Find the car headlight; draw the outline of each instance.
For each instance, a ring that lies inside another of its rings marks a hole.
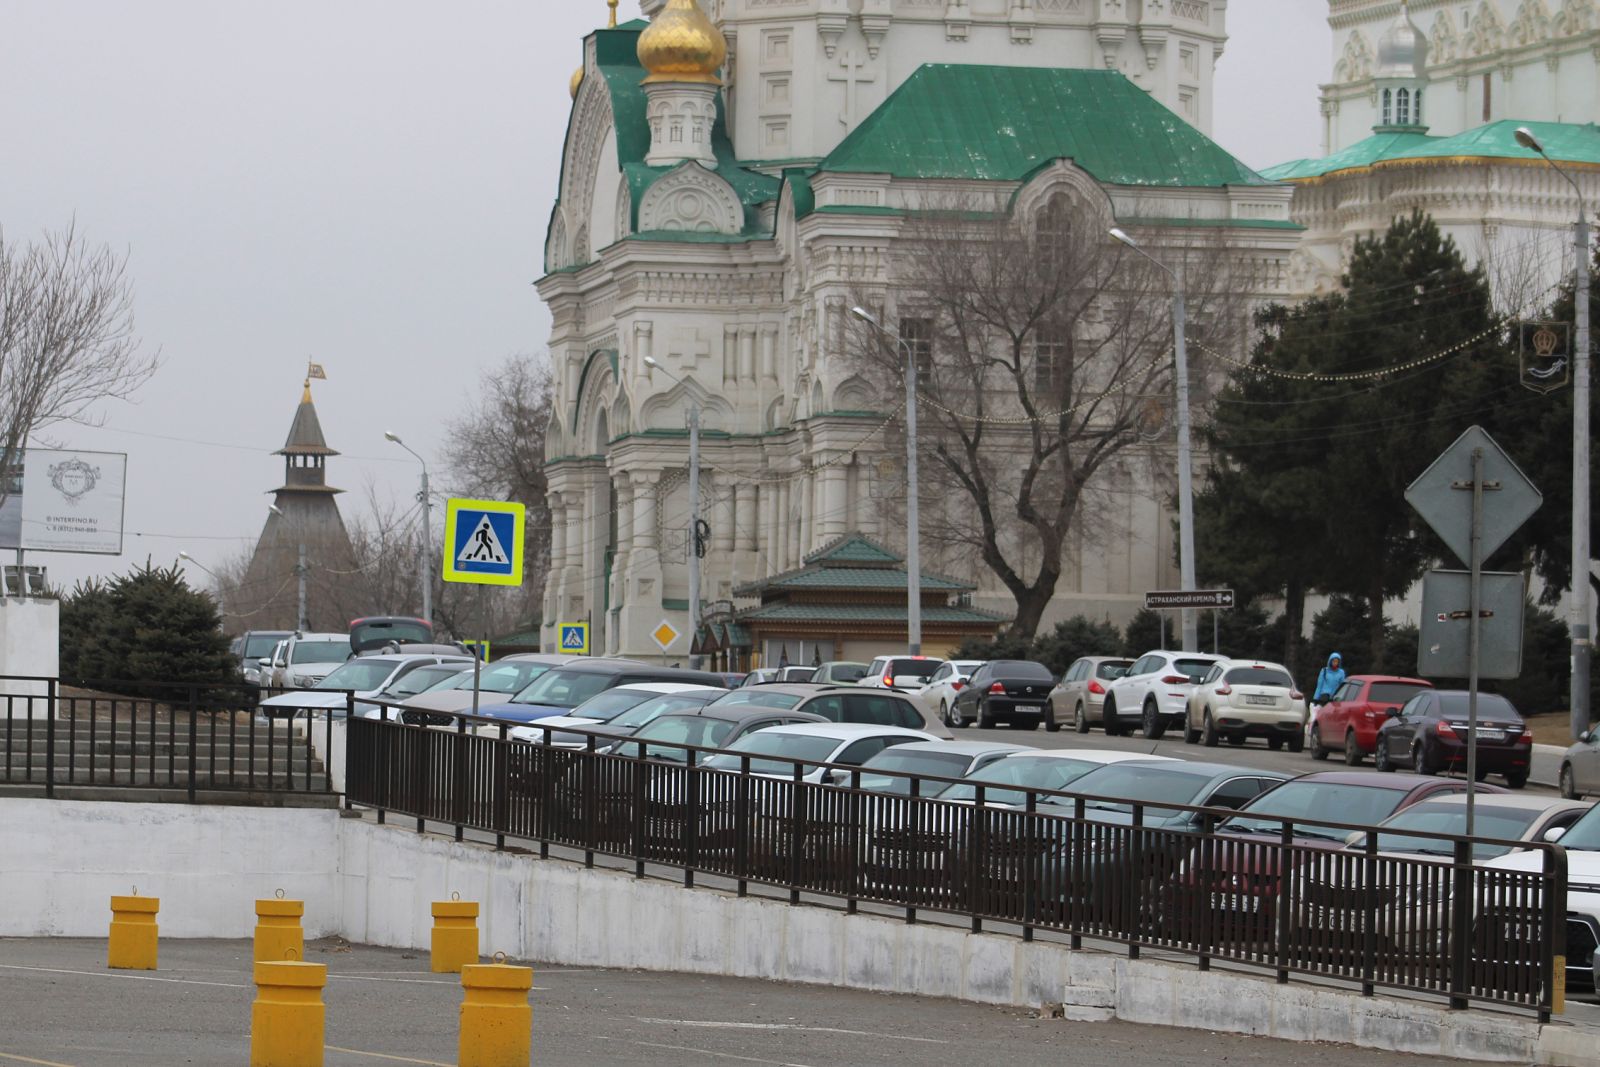
[[[252,684],[257,684],[259,680],[259,671],[253,668],[243,670],[243,677],[246,682]]]
[[[321,680],[319,677],[307,674],[297,674],[293,676],[293,681],[296,686],[305,687],[309,687],[314,685]]]

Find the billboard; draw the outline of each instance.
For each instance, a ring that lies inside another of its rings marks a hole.
[[[109,554],[122,553],[126,465],[126,454],[72,450],[26,449],[21,466],[2,473],[10,479],[7,498],[0,508],[0,549]]]

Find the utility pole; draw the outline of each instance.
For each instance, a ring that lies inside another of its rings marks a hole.
[[[304,631],[309,628],[307,614],[307,562],[305,545],[303,541],[298,544],[298,560],[296,568],[297,582],[297,630]]]
[[[387,430],[384,436],[388,440],[399,445],[417,459],[421,467],[421,490],[418,498],[421,505],[422,543],[422,553],[418,569],[423,619],[432,624],[431,594],[432,555],[431,540],[431,501],[428,472],[425,460],[396,434]]]
[[[683,387],[688,403],[689,455],[689,533],[687,547],[688,554],[689,610],[689,623],[691,650],[698,637],[701,616],[700,603],[701,570],[700,565],[700,508],[699,407],[697,398],[684,381],[653,358],[647,356],[642,360],[647,367],[661,371]],[[691,651],[689,661],[690,669],[700,669],[701,656]]]
[[[1589,270],[1590,248],[1587,209],[1580,185],[1561,167],[1550,158],[1536,136],[1525,126],[1515,130],[1517,143],[1539,154],[1572,187],[1578,199],[1578,216],[1574,225],[1575,349],[1573,356],[1573,416],[1572,545],[1569,626],[1571,641],[1570,706],[1570,731],[1574,741],[1588,730],[1590,717],[1590,681],[1592,646],[1590,619],[1590,327]]]

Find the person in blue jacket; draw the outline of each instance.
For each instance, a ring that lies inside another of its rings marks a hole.
[[[1330,702],[1346,678],[1346,673],[1342,666],[1342,655],[1334,651],[1329,657],[1326,665],[1319,673],[1316,686],[1312,698],[1312,703],[1320,706]]]

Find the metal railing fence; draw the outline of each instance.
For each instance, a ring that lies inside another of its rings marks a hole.
[[[53,678],[26,676],[0,676],[0,785],[40,786],[50,798],[62,787],[129,788],[183,790],[191,803],[200,791],[243,791],[259,793],[332,794],[332,773],[315,752],[314,733],[319,734],[328,753],[334,715],[298,719],[269,717],[257,708],[258,698],[287,691],[237,685],[107,682],[66,687]],[[343,693],[346,715],[354,705],[354,693]]]
[[[1027,789],[1025,805],[996,806],[979,783],[971,803],[931,797],[955,779],[909,775],[908,794],[863,790],[858,767],[797,762],[783,775],[766,772],[767,759],[723,752],[722,768],[702,765],[716,750],[652,742],[645,756],[600,750],[616,738],[589,731],[582,748],[517,740],[506,722],[458,714],[450,727],[395,722],[393,706],[378,703],[381,718],[351,717],[346,744],[346,802],[414,818],[419,832],[430,822],[494,835],[496,848],[512,838],[581,851],[591,867],[597,854],[631,860],[639,877],[652,865],[676,868],[690,887],[699,873],[732,880],[742,896],[753,883],[779,887],[797,904],[805,894],[900,908],[910,923],[924,910],[963,916],[977,932],[988,922],[1016,928],[1029,941],[1038,933],[1122,944],[1134,958],[1145,948],[1193,957],[1203,970],[1218,960],[1268,969],[1283,983],[1295,975],[1347,981],[1371,996],[1379,987],[1442,996],[1455,1008],[1484,1001],[1531,1010],[1546,1020],[1557,1002],[1558,960],[1565,955],[1566,853],[1556,844],[1490,841],[1541,852],[1541,870],[1527,873],[1475,865],[1472,839],[1434,834],[1450,852],[1437,858],[1380,853],[1375,833],[1358,849],[1312,844],[1297,829],[1314,825],[1326,837],[1369,831],[1372,827],[1274,818],[1278,832],[1230,833],[1225,810],[1128,802],[1116,817],[1101,811],[1105,799]],[[1165,815],[1193,812],[1195,826],[1175,826]]]

